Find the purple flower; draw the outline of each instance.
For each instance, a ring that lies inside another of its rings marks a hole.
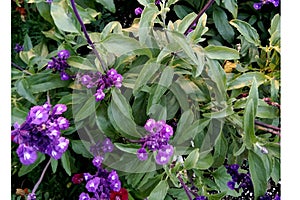
[[[272,3],[275,7],[278,7],[279,5],[279,0],[261,0],[260,2],[256,3],[253,4],[253,7],[257,10],[261,9],[264,4],[268,4]]]
[[[60,72],[61,81],[62,80],[69,80],[70,79],[70,75],[68,74],[64,71]]]
[[[66,118],[62,117],[60,117],[57,119],[57,123],[59,127],[61,130],[65,130],[69,128],[69,122]]]
[[[137,7],[135,10],[135,15],[137,15],[137,16],[141,14],[143,11],[144,10],[140,7]]]
[[[168,145],[162,145],[160,149],[159,150],[159,151],[164,153],[170,157],[173,155],[174,149],[172,145],[166,144]]]
[[[157,164],[162,165],[164,165],[168,163],[170,158],[170,156],[166,153],[162,151],[159,150],[157,154],[155,159]]]
[[[35,193],[29,193],[27,197],[27,200],[36,200],[36,196]]]
[[[53,109],[52,114],[55,115],[60,115],[67,110],[67,106],[63,104],[56,104]]]
[[[24,50],[24,47],[21,45],[17,43],[14,48],[15,52],[19,53],[20,52]]]
[[[110,139],[108,138],[107,138],[103,141],[102,145],[102,149],[104,153],[111,152],[113,151],[113,145]]]
[[[120,88],[122,85],[123,77],[119,74],[115,74],[117,75],[114,75],[113,79],[113,83],[115,87]]]
[[[58,57],[65,60],[69,58],[70,56],[70,54],[68,50],[62,50],[58,52]]]
[[[280,200],[281,199],[279,195],[277,194],[276,193],[274,200]]]
[[[115,170],[112,170],[109,175],[108,177],[108,181],[111,183],[113,183],[119,180],[118,174],[117,174]]]
[[[48,112],[44,107],[40,106],[35,106],[30,109],[29,117],[31,121],[31,124],[34,124],[39,125],[47,121],[49,116]]]
[[[82,192],[79,197],[79,200],[90,200],[90,198],[88,194],[83,192]]]
[[[94,177],[89,173],[84,173],[83,175],[85,180],[88,181]]]
[[[94,157],[94,158],[92,162],[95,167],[100,168],[102,163],[104,159],[102,156],[98,156]]]
[[[57,147],[56,150],[57,148],[60,153],[64,153],[67,149],[69,144],[69,140],[63,137],[61,137],[58,139],[58,143],[56,147]]]
[[[229,181],[228,180],[227,185],[231,190],[234,190],[235,186],[235,182],[233,181]]]
[[[88,181],[86,185],[86,189],[90,192],[96,192],[96,191],[98,187],[100,182],[100,178],[98,177],[96,177]]]
[[[100,89],[98,89],[96,93],[94,95],[97,102],[103,100],[105,97],[105,93]]]
[[[207,197],[203,196],[199,196],[193,199],[194,200],[207,200]]]
[[[154,130],[156,126],[156,121],[153,119],[148,119],[145,124],[144,127],[146,131],[153,133],[156,131]]]
[[[254,3],[253,5],[254,9],[258,10],[262,8],[263,3],[259,2],[260,3]]]
[[[121,182],[118,180],[114,182],[110,185],[111,190],[115,191],[116,192],[120,191],[121,187]]]
[[[162,0],[156,0],[155,3],[157,5],[159,5],[161,1]]]
[[[36,149],[35,151],[32,147],[28,146],[24,145],[26,144],[20,144],[17,149],[16,152],[22,164],[26,165],[30,165],[30,164],[34,163],[37,158],[37,154]]]
[[[143,161],[148,159],[148,154],[145,148],[140,148],[137,152],[137,156],[139,160]]]
[[[58,129],[52,127],[47,130],[47,135],[50,137],[48,138],[54,139],[59,137],[61,133],[60,132]]]
[[[83,75],[81,78],[81,82],[82,84],[87,86],[90,82],[92,79],[89,75]]]

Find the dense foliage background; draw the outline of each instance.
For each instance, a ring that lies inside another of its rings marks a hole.
[[[11,57],[12,61],[11,77],[12,81],[11,104],[12,116],[11,123],[23,123],[31,107],[44,104],[50,96],[51,105],[64,104],[69,108],[63,115],[70,121],[70,127],[61,134],[70,140],[69,147],[62,159],[52,162],[36,192],[37,199],[77,199],[85,189],[85,184],[73,184],[72,175],[80,173],[96,171],[92,163],[93,156],[89,151],[90,146],[105,136],[110,138],[118,151],[110,157],[106,157],[105,168],[117,170],[123,187],[129,192],[129,199],[189,199],[182,185],[186,184],[192,191],[193,195],[205,196],[209,199],[240,199],[243,195],[247,199],[258,198],[270,191],[271,199],[280,194],[280,6],[276,7],[271,3],[264,5],[258,11],[252,6],[259,1],[215,1],[201,17],[196,25],[186,34],[189,26],[208,1],[189,0],[169,1],[159,4],[152,0],[126,1],[119,0],[111,1],[76,1],[77,7],[92,40],[106,67],[116,69],[123,77],[123,86],[119,89],[114,87],[108,90],[103,101],[96,102],[92,90],[86,89],[75,76],[78,73],[86,73],[92,71],[105,72],[102,63],[96,58],[85,37],[71,7],[70,0],[55,0],[48,4],[44,0],[12,1],[11,15],[12,19]],[[136,152],[140,147],[136,142],[145,132],[142,127],[149,118],[164,120],[173,127],[174,134],[170,141],[175,149],[172,161],[162,167],[155,165],[154,159],[146,163],[137,159]],[[12,143],[11,149],[12,155],[11,172],[12,178],[11,193],[13,199],[23,199],[15,189],[32,189],[40,177],[49,157],[40,155],[34,164],[27,166],[22,165],[16,153],[19,144]],[[227,184],[232,178],[225,167],[232,164],[239,164],[239,174],[251,174],[253,190],[231,189]],[[67,73],[75,77],[68,80],[61,80],[60,74],[47,68],[48,62],[62,49],[68,50],[71,55],[67,60],[69,66]],[[135,10],[138,6],[143,9],[142,15],[136,15]],[[17,43],[24,48],[20,51],[14,50]],[[131,164],[125,165],[133,157],[137,160]]]

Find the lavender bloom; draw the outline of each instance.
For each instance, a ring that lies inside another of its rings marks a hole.
[[[143,11],[144,10],[140,7],[137,7],[135,10],[135,15],[137,15],[137,16],[141,14]]]
[[[137,156],[139,160],[143,161],[148,159],[148,154],[145,148],[140,148],[137,152]]]
[[[27,200],[36,200],[36,195],[33,193],[29,193],[27,197]]]
[[[62,117],[60,117],[57,119],[57,123],[59,127],[61,130],[65,130],[69,128],[69,122],[66,118]]]
[[[253,4],[253,7],[257,10],[261,9],[264,4],[268,4],[272,3],[275,7],[278,7],[279,5],[279,0],[260,0],[260,2],[256,3]]]
[[[193,199],[195,200],[207,200],[207,197],[203,196],[199,196],[195,198]]]
[[[61,73],[60,71],[61,80],[69,80],[70,79],[70,75],[63,71]]]
[[[118,180],[116,181],[111,184],[110,183],[110,187],[113,191],[117,192],[120,191],[121,187],[121,182]]]
[[[52,60],[48,62],[47,67],[49,69],[53,69],[54,72],[58,71],[59,73],[60,71],[61,80],[68,80],[70,79],[70,75],[67,73],[66,72],[67,69],[70,68],[70,67],[66,61],[70,56],[70,54],[68,50],[61,50],[60,52],[59,50],[57,57],[53,57],[51,58]]]
[[[30,164],[34,163],[37,158],[37,154],[36,149],[35,151],[32,147],[28,146],[24,145],[26,144],[22,144],[17,148],[16,152],[22,164],[26,165],[30,165]]]
[[[155,3],[157,5],[159,5],[161,1],[162,0],[156,0]]]
[[[90,200],[90,198],[88,194],[83,192],[82,192],[79,197],[79,200]]]
[[[35,106],[30,109],[29,118],[31,122],[31,124],[34,124],[39,125],[46,121],[47,121],[48,117],[49,117],[48,112],[44,107],[40,106]]]
[[[105,93],[100,89],[99,88],[95,94],[94,93],[95,99],[97,102],[103,100],[105,97]]]
[[[110,139],[108,138],[107,138],[103,141],[102,145],[102,149],[104,153],[111,152],[113,151],[113,145]]]
[[[70,56],[70,54],[68,50],[62,50],[58,52],[58,57],[65,60],[69,58]]]
[[[228,180],[227,185],[231,190],[234,190],[235,186],[235,182],[233,181],[229,181]]]
[[[155,159],[156,159],[156,163],[160,165],[163,165],[168,163],[170,158],[169,155],[162,151],[158,151],[158,152]]]
[[[98,177],[96,177],[88,181],[86,185],[86,189],[90,192],[96,192],[96,191],[98,187],[100,182],[100,178]]]
[[[15,52],[19,53],[20,52],[24,50],[24,47],[21,45],[17,43],[14,48]]]
[[[45,0],[45,2],[51,4],[53,1],[54,0]]]
[[[104,159],[102,156],[98,156],[94,157],[94,158],[92,162],[95,167],[100,168],[102,163]]]
[[[67,106],[63,104],[56,104],[53,109],[52,114],[55,115],[60,115],[67,110]]]

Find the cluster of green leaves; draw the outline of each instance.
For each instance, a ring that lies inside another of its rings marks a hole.
[[[42,0],[29,1],[35,4],[40,15],[54,27],[42,33],[57,46],[56,50],[50,50],[48,42],[43,41],[33,46],[30,38],[27,34],[24,39],[24,51],[19,53],[18,57],[26,68],[22,71],[12,68],[12,122],[23,122],[31,106],[45,103],[47,93],[51,98],[51,104],[64,103],[69,107],[66,116],[71,121],[71,127],[62,134],[70,139],[70,147],[60,161],[51,161],[52,173],[57,173],[57,166],[64,168],[66,177],[86,169],[79,161],[84,160],[91,162],[92,155],[88,150],[92,142],[90,138],[97,140],[106,136],[111,138],[118,152],[108,155],[106,164],[110,168],[118,170],[124,187],[130,192],[129,199],[188,199],[177,178],[180,173],[186,182],[195,174],[194,183],[199,190],[199,195],[204,195],[211,199],[221,199],[226,196],[238,197],[241,193],[229,189],[226,184],[231,178],[226,172],[224,164],[243,163],[246,159],[254,186],[254,196],[258,197],[265,194],[270,179],[278,183],[280,179],[280,140],[279,136],[257,129],[255,125],[255,119],[274,126],[280,126],[280,111],[263,101],[263,97],[269,97],[277,103],[280,99],[280,15],[275,13],[269,18],[268,39],[262,38],[257,30],[261,21],[241,11],[248,6],[235,0],[217,1],[199,20],[193,31],[185,35],[185,32],[203,6],[205,1],[186,1],[169,0],[157,6],[153,0],[137,0],[144,8],[142,15],[134,20],[131,27],[123,28],[120,21],[112,21],[105,26],[102,31],[88,32],[91,38],[106,65],[117,70],[124,77],[122,89],[112,88],[103,101],[96,103],[92,91],[85,89],[76,81],[61,81],[59,75],[45,69],[48,61],[62,49],[70,50],[71,56],[67,62],[71,66],[70,73],[93,71],[104,72],[99,61],[93,54],[81,54],[79,49],[86,48],[87,43],[68,0],[58,0],[49,5]],[[139,161],[135,155],[140,146],[127,141],[140,139],[145,133],[142,127],[148,118],[163,120],[170,124],[174,124],[174,135],[169,142],[176,148],[172,164],[161,167],[155,166],[153,154],[146,162]],[[76,1],[80,15],[85,24],[91,24],[100,14],[93,5],[100,3],[111,12],[115,12],[116,8],[112,0],[97,0],[93,1]],[[45,156],[40,155],[38,161],[30,166],[19,166],[13,171],[21,177],[29,174],[36,167],[42,168]],[[167,13],[173,9],[179,18],[170,20]],[[260,145],[268,148],[268,154],[264,154],[259,150]],[[247,93],[248,97],[238,98],[242,93]]]

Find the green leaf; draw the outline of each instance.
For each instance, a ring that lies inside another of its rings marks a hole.
[[[27,33],[26,35],[25,33],[23,46],[24,50],[22,51],[28,51],[32,49],[33,47],[31,40],[31,39]]]
[[[107,105],[103,104],[100,104],[96,111],[96,123],[98,127],[101,132],[102,133],[109,137],[114,137],[116,135],[116,131],[113,126],[109,120],[108,114],[107,111]]]
[[[62,165],[68,175],[71,176],[72,173],[71,172],[70,157],[71,156],[69,151],[68,150],[64,153],[63,154],[61,158],[62,164]]]
[[[174,10],[177,16],[182,19],[183,18],[189,14],[190,13],[194,11],[190,8],[186,6],[182,5],[175,5],[174,8]]]
[[[237,18],[237,14],[238,10],[237,0],[226,0],[222,2],[227,10],[233,15],[233,18]]]
[[[34,75],[27,78],[28,82],[31,86],[31,89],[32,93],[39,93],[48,91],[54,89],[58,88],[62,88],[67,87],[70,83],[70,81],[62,81],[59,74],[48,74],[40,73],[35,75]]]
[[[205,152],[201,152],[199,157],[198,162],[197,162],[195,167],[196,169],[205,170],[211,167],[214,161],[213,157],[211,153],[208,152],[210,151],[203,151]]]
[[[255,28],[254,28],[249,24],[248,23],[238,19],[234,19],[230,21],[230,24],[236,28],[240,33],[240,34],[244,36],[247,41],[257,46],[260,46],[260,41],[259,36]]]
[[[95,102],[95,98],[92,94],[92,96],[90,96],[84,104],[77,113],[73,113],[75,114],[74,118],[75,122],[77,122],[81,120],[86,118],[95,113],[96,107]]]
[[[249,94],[247,98],[246,106],[247,108],[248,102],[249,101],[252,99],[253,101],[253,105],[254,111],[253,109],[254,114],[254,118],[256,116],[258,104],[259,97],[258,96],[258,89],[257,82],[254,76],[253,78],[252,85],[250,89]]]
[[[152,35],[152,27],[154,26],[154,22],[156,18],[159,13],[157,6],[153,3],[149,4],[147,4],[144,8],[143,12],[140,19],[139,26],[139,40],[142,45],[146,44],[149,39],[152,39],[150,38]]]
[[[223,132],[222,131],[219,135],[219,136],[216,141],[216,143],[214,149],[214,155],[213,153],[214,160],[213,167],[220,167],[224,162],[227,155],[228,145],[228,143],[226,137],[225,137]]]
[[[11,122],[13,123],[18,122],[18,124],[21,124],[25,121],[28,111],[27,112],[17,107],[13,107],[12,109]]]
[[[72,140],[71,142],[71,146],[72,148],[75,153],[80,154],[84,157],[89,158],[93,158],[93,156],[89,150],[89,149],[91,145],[89,142],[82,140]]]
[[[220,118],[224,118],[233,114],[234,114],[233,108],[231,106],[227,106],[229,107],[224,108],[219,111],[208,113],[204,113],[203,116],[209,118],[216,118],[216,119]]]
[[[245,131],[244,140],[247,148],[250,149],[252,146],[256,141],[257,140],[255,134],[255,126],[254,122],[255,118],[254,111],[254,104],[252,99],[250,99],[246,106],[245,110],[244,119],[244,133]]]
[[[57,2],[55,1],[51,3],[51,7],[50,12],[56,26],[61,30],[67,32],[75,33],[79,33],[79,32],[73,21],[71,16],[69,14],[68,6],[66,0],[64,0]]]
[[[90,70],[95,71],[96,69],[95,65],[94,65],[86,58],[85,58],[78,56],[71,56],[67,59],[67,63],[72,67],[73,67],[83,70]]]
[[[124,136],[133,139],[139,138],[141,137],[140,133],[138,133],[136,125],[133,119],[131,107],[125,98],[118,89],[113,89],[112,92],[112,99],[111,103],[108,108],[108,114],[109,118],[113,125],[115,129],[119,132]]]
[[[51,16],[50,11],[50,5],[52,5],[46,2],[39,2],[41,3],[36,3],[37,10],[38,10],[40,14],[44,19],[52,24],[54,24],[54,22]]]
[[[274,46],[280,46],[280,35],[281,37],[280,32],[280,15],[278,14],[276,14],[273,18],[271,22],[271,26],[268,30],[271,36],[269,40],[271,45]]]
[[[34,96],[33,95],[31,91],[30,85],[29,85],[28,81],[24,78],[19,80],[16,82],[16,89],[17,93],[26,99],[33,104],[36,105],[37,103]]]
[[[254,197],[257,198],[264,195],[267,189],[267,185],[268,180],[267,179],[267,175],[265,167],[263,162],[259,155],[250,150],[248,153],[249,168],[253,185],[254,189]]]
[[[187,110],[181,114],[181,116],[177,125],[176,131],[175,135],[180,134],[185,130],[190,127],[191,123],[192,124],[194,120],[194,115],[191,109],[190,109],[188,110]]]
[[[39,164],[45,160],[45,155],[39,152],[37,153],[38,155],[36,160],[33,164],[27,165],[22,165],[22,166],[19,171],[18,174],[19,178],[20,177],[30,172],[35,168],[38,166],[39,166]]]
[[[116,11],[115,5],[113,0],[97,0],[95,1],[101,4],[108,10],[113,13],[117,12]]]
[[[135,154],[137,154],[137,150],[142,147],[140,146],[142,145],[132,144],[128,144],[118,143],[114,143],[115,147],[122,151],[128,153],[137,155]]]
[[[245,73],[232,80],[228,82],[228,90],[230,90],[242,88],[246,86],[252,85],[253,78],[255,77],[255,78],[257,82],[257,87],[262,84],[267,80],[267,78],[263,73],[257,72],[247,72],[249,73]]]
[[[193,150],[188,156],[185,160],[184,163],[184,168],[187,170],[191,170],[189,169],[195,168],[199,158],[200,154],[199,149],[197,148]]]
[[[169,188],[169,186],[166,180],[162,180],[162,182],[161,180],[153,190],[148,198],[148,200],[153,200],[164,199],[166,195]]]
[[[58,160],[51,158],[51,164],[52,172],[55,173],[57,169],[58,164]]]
[[[222,46],[216,46],[210,45],[204,48],[207,57],[211,59],[229,60],[235,59],[239,59],[239,52],[236,50],[228,47]]]
[[[150,50],[149,49],[142,46],[141,45],[137,40],[131,37],[126,36],[118,34],[112,33],[107,36],[101,43],[105,48],[107,51],[114,54],[118,57],[124,55],[124,54],[135,53],[135,55],[147,55],[148,57],[152,57],[152,54]]]
[[[133,90],[133,93],[136,97],[137,92],[145,85],[146,85],[151,78],[157,71],[160,67],[161,65],[157,63],[153,62],[152,61],[154,60],[149,60],[143,67],[138,77],[135,82]]]
[[[219,7],[215,6],[214,8],[213,15],[213,19],[216,27],[221,36],[229,43],[232,43],[234,39],[234,35],[235,35],[233,28],[229,25],[228,21],[227,16],[224,10]],[[224,2],[228,2],[231,0],[228,0]]]

